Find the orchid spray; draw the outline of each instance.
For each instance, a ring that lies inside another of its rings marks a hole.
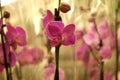
[[[61,1],[62,0],[59,0],[59,2],[58,9],[55,9],[55,15],[53,16],[52,12],[48,10],[47,9],[47,13],[43,20],[43,24],[44,26],[45,32],[47,36],[50,41],[51,46],[55,47],[55,58],[56,64],[55,73],[54,80],[59,80],[59,50],[61,45],[65,45],[66,46],[75,44],[75,36],[74,32],[75,30],[75,26],[74,24],[70,24],[66,26],[64,26],[64,22],[63,24],[62,19],[60,15],[59,15],[60,13],[59,8]],[[70,8],[66,9],[67,10]]]

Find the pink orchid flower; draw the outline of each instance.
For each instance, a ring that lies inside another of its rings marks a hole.
[[[12,46],[13,49],[15,50],[17,47],[17,45],[21,46],[25,46],[27,43],[26,38],[26,34],[24,30],[23,28],[22,30],[22,28],[18,26],[15,28],[13,26],[9,25],[7,25],[8,32],[7,30],[6,35],[9,45]]]
[[[39,48],[37,47],[35,47],[31,49],[31,54],[33,57],[34,62],[37,63],[38,63],[38,62],[43,60],[44,55],[43,51]]]
[[[5,45],[6,49],[6,55],[8,64],[11,64],[9,65],[14,66],[16,63],[16,57],[15,53],[11,52],[8,45]],[[2,48],[2,44],[0,42],[0,72],[4,70],[5,66],[4,60],[4,56]]]
[[[89,33],[85,34],[83,37],[83,38],[87,45],[88,44],[90,46],[96,48],[94,47],[98,46],[99,42],[100,44],[99,36],[96,30],[96,26],[94,22],[91,22],[90,25],[91,29],[90,29]]]
[[[112,30],[110,30],[108,26],[108,22],[106,20],[103,22],[98,26],[98,29],[94,29],[97,28],[95,25],[95,23],[91,23],[93,24],[91,27],[91,31],[87,34],[83,37],[85,38],[83,38],[87,45],[88,44],[90,46],[91,46],[97,49],[100,49],[100,56],[104,59],[110,58],[110,57],[112,54],[112,50],[115,45],[115,36]],[[100,46],[100,42],[102,42],[102,46]]]
[[[64,24],[60,21],[55,21],[53,20],[54,18],[53,14],[48,10],[46,15],[43,20],[43,24],[45,28],[45,32],[49,40],[50,38],[51,42],[52,47],[53,46],[57,46],[61,44],[66,45],[70,45],[75,44],[75,34],[74,33],[75,29],[75,25],[74,24],[70,24],[65,27],[64,28]]]
[[[29,48],[26,47],[24,48],[18,53],[17,58],[20,64],[20,65],[25,66],[23,65],[33,64],[34,63],[33,58],[33,56],[32,56]]]
[[[60,21],[53,21],[51,22],[47,25],[45,31],[46,29],[46,34],[51,41],[51,45],[53,46],[57,46],[61,44],[66,45],[70,45],[75,44],[75,34],[74,33],[75,29],[75,25],[73,24],[71,24],[67,25],[64,29],[64,24]]]
[[[35,64],[39,62],[40,61],[42,61],[44,54],[43,56],[43,51],[37,47],[32,48],[30,49],[26,47],[24,48],[23,49],[23,50],[19,52],[17,58],[18,56],[18,60],[20,64],[20,65],[25,66],[26,65]]]
[[[44,79],[47,80],[54,80],[55,69],[55,65],[54,64],[50,64],[45,68],[44,75]],[[64,80],[65,75],[64,71],[60,68],[59,69],[59,80]]]

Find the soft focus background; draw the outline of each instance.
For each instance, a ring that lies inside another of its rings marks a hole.
[[[6,11],[10,12],[10,19],[8,20],[13,26],[19,25],[24,28],[27,34],[27,39],[28,43],[27,47],[30,47],[37,46],[43,50],[44,52],[44,58],[42,61],[35,65],[28,65],[21,67],[22,71],[22,75],[23,79],[21,80],[44,80],[43,76],[44,74],[44,67],[48,64],[47,61],[48,53],[46,45],[47,40],[44,33],[43,28],[42,20],[46,13],[47,8],[48,9],[52,11],[54,14],[54,9],[58,7],[58,0],[17,0],[7,5],[3,5],[3,11]],[[67,13],[60,13],[62,20],[66,25],[72,23],[76,25],[76,31],[85,27],[85,28],[89,28],[89,24],[88,21],[91,17],[91,14],[97,14],[96,16],[96,20],[98,24],[102,21],[102,20],[107,19],[109,23],[109,27],[110,27],[113,29],[115,29],[115,18],[116,0],[61,0],[61,2],[66,2],[71,6],[71,10]],[[79,42],[76,42],[76,44],[71,46],[62,46],[60,49],[60,67],[64,70],[65,74],[65,76],[64,80],[87,80],[86,77],[85,69],[82,62],[81,61],[76,59],[76,50],[79,45],[80,45]],[[113,51],[113,55],[112,55],[111,59],[105,61],[105,70],[109,70],[113,75],[115,72],[115,51]],[[13,67],[13,80],[18,80],[17,77],[15,67]],[[0,73],[0,80],[5,80],[5,73],[4,71]],[[54,56],[54,48],[52,48],[51,51],[52,56]],[[21,49],[22,48],[17,48],[18,53]],[[119,35],[120,34],[120,30],[118,27],[118,33]],[[119,39],[118,41],[120,41],[120,36],[118,35]],[[120,21],[119,17],[118,18]],[[17,62],[16,65],[18,64]],[[120,76],[119,79],[120,80]]]

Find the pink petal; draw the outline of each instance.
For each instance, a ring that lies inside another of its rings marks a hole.
[[[105,19],[105,21],[99,25],[98,30],[98,31],[100,35],[101,39],[104,38],[106,38],[109,34],[109,30],[108,23]]]
[[[9,62],[10,60],[11,66],[14,66],[16,63],[16,57],[15,53],[11,52],[10,52],[8,56],[9,61],[8,59]]]
[[[89,58],[87,53],[89,49],[86,43],[84,42],[82,42],[82,43],[79,47],[77,51],[77,58],[78,60],[82,60],[86,69],[88,66]]]
[[[116,39],[115,32],[116,31],[112,30],[110,32],[110,45],[112,49],[115,48],[116,44]]]
[[[84,37],[83,38],[87,45],[88,44],[90,46],[97,47],[99,43],[100,42],[99,37],[97,33],[91,32],[91,33],[84,35]]]
[[[96,22],[90,22],[90,32],[97,32],[97,27],[95,23]]]
[[[36,47],[35,46],[32,50],[31,48],[31,54],[33,57],[34,62],[37,63],[40,61],[42,61],[42,60],[44,56],[43,52],[40,48]]]
[[[26,37],[26,33],[24,29],[20,27],[17,26],[16,28],[17,34],[16,33],[17,37],[17,41],[18,45],[23,46],[25,46],[27,44]]]
[[[25,65],[33,64],[34,63],[33,58],[32,54],[31,56],[30,48],[29,50],[26,46],[24,49],[23,47],[23,50],[19,52],[18,56],[17,57],[20,64],[20,65],[24,66]]]
[[[16,34],[16,29],[12,26],[8,24],[6,25],[7,27],[8,32],[12,34],[14,37]]]
[[[50,10],[47,10],[47,14],[45,16],[43,20],[43,27],[45,28],[48,23],[54,20],[54,16]]]
[[[6,33],[7,40],[9,44],[12,44],[13,42],[14,36],[15,38],[17,33],[14,27],[10,25],[6,25],[8,30]]]
[[[3,64],[2,66],[0,63],[0,71],[1,73],[4,69],[5,68]]]
[[[74,33],[75,29],[75,25],[74,24],[70,24],[68,25],[64,28],[63,33],[62,35],[64,39],[63,44],[64,45],[70,45],[75,44],[75,42],[76,38]]]
[[[64,27],[64,24],[60,21],[53,21],[51,22],[47,25],[45,31],[46,29],[46,34],[47,36],[50,40],[54,39],[58,37],[61,37],[62,36],[62,32]]]
[[[112,51],[110,46],[104,45],[103,46],[100,50],[100,54],[103,59],[107,59],[111,57],[112,55]]]
[[[82,39],[82,38],[86,32],[85,27],[84,29],[76,31],[76,36],[77,40]]]

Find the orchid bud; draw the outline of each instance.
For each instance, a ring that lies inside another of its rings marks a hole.
[[[60,7],[59,5],[59,10],[64,13],[67,13],[71,8],[69,4],[65,3],[61,3]]]
[[[3,17],[5,18],[9,18],[10,17],[10,13],[6,11],[4,11]]]

